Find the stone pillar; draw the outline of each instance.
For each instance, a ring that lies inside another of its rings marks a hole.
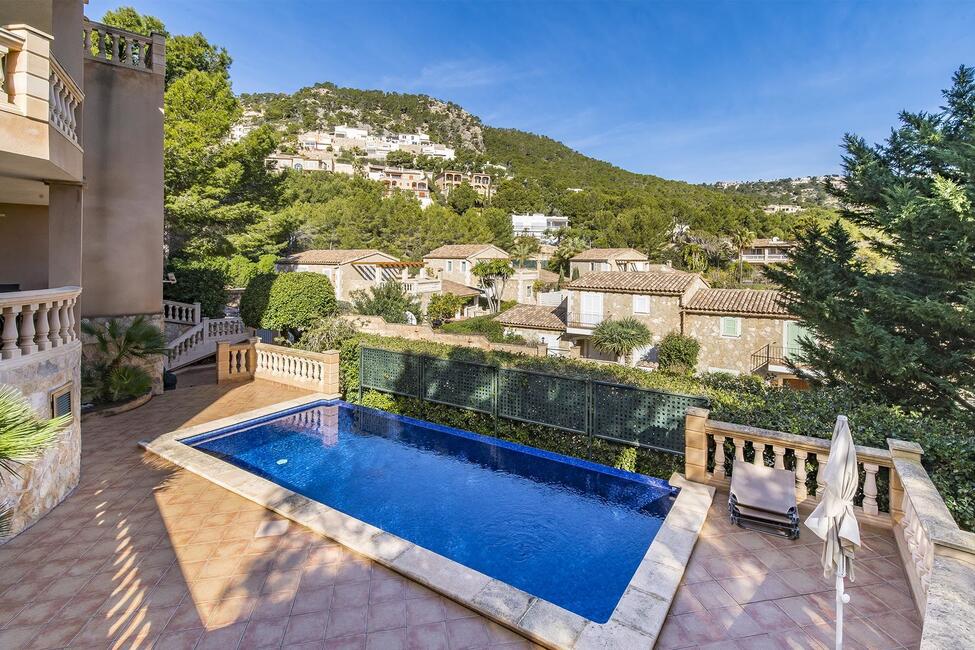
[[[691,407],[687,409],[685,420],[685,475],[688,480],[702,483],[707,482],[707,473],[706,469],[707,457],[707,447],[706,424],[709,414],[707,409]]]
[[[895,523],[899,523],[904,516],[904,486],[895,467],[891,467],[889,475],[889,501],[890,515]],[[887,439],[888,447],[891,453],[892,459],[901,458],[920,464],[923,450],[917,443],[892,439]]]

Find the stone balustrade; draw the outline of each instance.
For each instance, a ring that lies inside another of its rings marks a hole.
[[[412,278],[406,280],[401,283],[405,291],[411,294],[432,293],[437,293],[442,291],[442,283],[440,279],[426,278]]]
[[[179,324],[194,325],[201,322],[201,307],[199,302],[193,303],[189,303],[167,300],[163,300],[163,312],[165,321]]]
[[[50,60],[50,76],[49,80],[50,90],[49,102],[50,124],[63,135],[75,144],[80,146],[78,130],[78,109],[82,104],[84,96],[80,89],[71,77],[53,57]]]
[[[254,338],[240,344],[219,343],[217,351],[217,382],[262,379],[336,396],[339,394],[339,360],[337,350],[318,353],[262,343],[259,339]]]
[[[735,460],[782,469],[789,469],[795,471],[797,501],[815,500],[824,487],[818,481],[820,467],[824,467],[829,455],[830,440],[710,420],[706,409],[693,408],[688,410],[685,426],[686,454],[685,461],[689,479],[721,487],[729,486],[732,467]],[[856,450],[862,472],[859,490],[861,505],[857,508],[860,518],[881,525],[890,526],[889,504],[894,499],[888,498],[882,506],[878,491],[878,477],[883,476],[891,484],[889,478],[893,468],[893,460],[889,450],[857,446]]]
[[[50,289],[5,293],[0,294],[0,360],[17,359],[66,345],[78,339],[76,311],[77,299],[81,292],[81,287],[69,286]]]
[[[85,57],[111,64],[133,69],[159,73],[164,73],[165,63],[165,41],[163,35],[155,34],[148,37],[86,19],[83,24],[83,45]]]
[[[210,355],[216,351],[218,342],[237,341],[247,335],[247,329],[240,318],[204,319],[190,329],[169,343],[166,364],[166,369],[174,369]]]

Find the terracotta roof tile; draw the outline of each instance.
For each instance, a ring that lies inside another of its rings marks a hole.
[[[641,293],[671,295],[681,295],[698,275],[679,271],[655,272],[647,272],[631,271],[629,272],[594,272],[588,273],[573,281],[568,285],[568,289],[583,290],[598,290],[631,293]]]
[[[375,254],[381,254],[394,260],[397,258],[375,249],[335,249],[333,250],[309,250],[294,254],[279,260],[280,263],[320,264],[324,265],[348,263]]]
[[[529,305],[519,304],[502,313],[495,318],[497,322],[507,326],[561,331],[565,331],[565,311],[561,306],[557,307]]]
[[[722,314],[763,315],[779,317],[786,317],[791,315],[780,299],[780,292],[773,290],[730,289],[703,289],[696,292],[691,298],[686,307],[687,312]]]
[[[442,291],[448,293],[462,297],[470,297],[480,295],[480,290],[454,281],[443,279],[441,282]]]
[[[468,258],[494,246],[490,244],[457,244],[455,245],[445,245],[437,248],[423,256],[426,259],[464,259]]]
[[[571,261],[605,261],[619,256],[625,254],[634,254],[639,256],[644,260],[648,259],[647,256],[632,248],[592,248],[578,254],[571,258]]]

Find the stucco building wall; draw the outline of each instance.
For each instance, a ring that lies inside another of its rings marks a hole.
[[[48,288],[48,207],[41,205],[0,204],[0,236],[0,242],[17,242],[16,246],[5,246],[0,257],[0,284],[19,285],[19,290],[24,291]]]
[[[89,59],[84,61],[85,113],[84,138],[84,174],[85,178],[82,285],[86,287],[80,303],[82,316],[113,316],[162,313],[163,231],[163,70],[150,71],[125,68]]]

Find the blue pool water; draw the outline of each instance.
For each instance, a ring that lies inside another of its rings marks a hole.
[[[334,401],[308,405],[188,439],[183,442],[375,526],[597,622],[607,622],[672,504],[677,491],[664,481],[401,416]]]

